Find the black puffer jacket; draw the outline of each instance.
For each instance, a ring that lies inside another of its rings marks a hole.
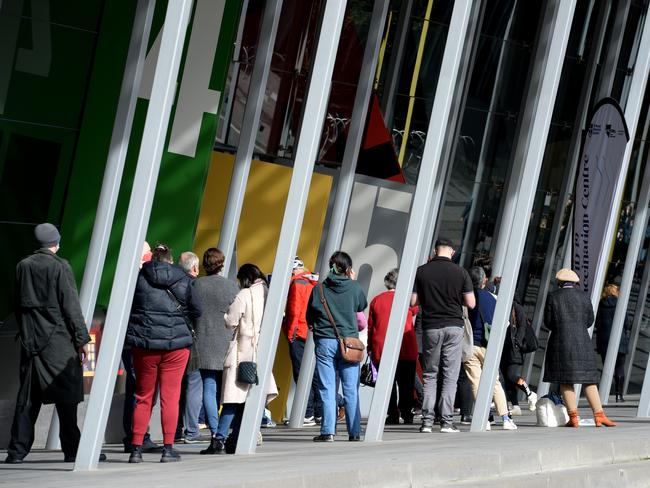
[[[594,321],[594,314],[588,295],[576,287],[560,289],[548,295],[544,316],[545,325],[551,332],[547,345],[545,366],[544,381],[550,383],[575,384],[593,384],[598,383],[600,376],[596,366],[596,357],[588,331]]]
[[[139,274],[136,286],[126,338],[127,345],[135,347],[158,350],[174,350],[192,346],[192,337],[182,312],[178,310],[178,306],[166,290],[169,289],[183,306],[189,319],[193,321],[201,315],[201,307],[197,297],[192,294],[192,278],[185,273],[181,268],[162,262],[153,261],[144,264]]]

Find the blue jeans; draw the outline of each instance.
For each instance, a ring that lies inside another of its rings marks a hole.
[[[216,436],[219,422],[219,417],[218,413],[220,402],[220,395],[222,376],[222,371],[203,369],[199,369],[203,384],[203,405],[208,426],[209,426],[212,436]]]
[[[245,403],[238,404],[234,403],[224,403],[222,406],[221,415],[219,420],[217,432],[214,438],[226,441],[231,426],[232,424],[232,439],[236,442],[239,432],[244,409]]]
[[[339,344],[336,339],[324,338],[315,338],[316,367],[319,379],[319,391],[322,402],[323,414],[321,424],[321,435],[336,434],[337,400],[337,384],[336,377],[338,372],[341,382],[345,401],[346,423],[349,436],[360,436],[360,412],[358,391],[360,366],[358,363],[351,363],[343,360],[340,353]]]
[[[200,437],[200,432],[198,426],[201,409],[203,402],[201,375],[200,370],[196,370],[185,375],[187,383],[186,388],[185,408],[183,413],[184,433],[185,437],[191,439]]]

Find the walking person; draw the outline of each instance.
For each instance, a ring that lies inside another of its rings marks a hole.
[[[193,340],[188,321],[195,321],[201,314],[200,302],[192,293],[192,279],[181,267],[174,266],[170,248],[162,243],[154,248],[152,261],[144,264],[138,276],[125,342],[131,346],[136,376],[136,403],[133,416],[133,427],[132,450],[129,463],[142,463],[142,443],[150,420],[153,400],[157,386],[160,394],[161,418],[164,445],[161,462],[180,461],[181,456],[172,448],[177,425],[182,378],[188,361]]]
[[[307,309],[312,290],[318,282],[318,276],[305,269],[303,261],[296,256],[294,261],[283,323],[283,330],[289,342],[290,357],[292,365],[293,378],[297,385],[308,332],[306,316]],[[310,391],[303,426],[316,426],[314,407],[315,401],[319,403],[318,392],[318,377],[315,373],[312,383],[312,387]]]
[[[596,343],[597,351],[601,358],[604,365],[605,362],[619,293],[619,287],[614,284],[608,284],[604,288],[601,298],[595,323]],[[623,391],[625,380],[625,362],[628,351],[632,323],[626,313],[623,333],[620,339],[619,346],[615,362],[614,378],[615,392],[615,402],[624,402]]]
[[[407,314],[399,356],[387,414],[386,424],[399,424],[401,416],[404,424],[413,424],[413,406],[418,348],[414,326],[414,317],[418,312],[418,307],[409,307]],[[384,278],[384,283],[387,290],[374,298],[370,304],[368,319],[368,353],[374,365],[379,368],[396,286],[399,270],[395,268],[388,272]]]
[[[54,404],[60,423],[60,439],[65,462],[74,462],[80,439],[80,433],[77,423],[77,406],[84,399],[82,363],[87,362],[89,336],[81,310],[73,272],[67,261],[57,256],[61,236],[55,226],[48,222],[36,226],[34,234],[39,247],[33,254],[19,262],[16,268],[16,317],[21,347],[20,374],[20,385],[5,463],[20,464],[30,451],[34,440],[34,427],[43,404]]]
[[[200,454],[218,454],[223,448],[223,443],[217,439],[219,420],[218,413],[221,403],[223,365],[225,357],[232,334],[226,327],[224,316],[228,310],[239,290],[238,286],[232,281],[220,275],[225,261],[225,255],[218,248],[208,248],[203,255],[203,267],[207,275],[196,279],[194,286],[194,292],[199,298],[203,306],[203,313],[196,323],[195,329],[199,354],[199,369],[202,382],[203,398],[203,405],[207,422],[211,432],[211,442],[208,448],[200,451]]]
[[[246,361],[257,362],[257,350],[268,287],[266,277],[256,265],[248,263],[239,268],[237,276],[241,289],[237,294],[224,316],[226,328],[233,332],[232,348],[227,351],[223,366],[222,408],[217,430],[212,444],[215,454],[234,454],[240,429],[245,404],[251,384],[238,382],[238,368],[240,363]],[[272,374],[267,397],[267,403],[277,396],[277,388]],[[232,426],[232,433],[228,434]]]
[[[440,401],[441,433],[454,433],[460,431],[453,425],[453,414],[454,402],[461,363],[462,342],[464,324],[462,307],[475,308],[475,299],[472,283],[466,270],[451,261],[455,253],[452,242],[444,237],[435,242],[435,257],[429,262],[419,267],[416,273],[415,285],[411,300],[411,306],[420,305],[422,313],[423,373],[423,387],[422,424],[419,432],[428,433],[432,432],[434,421],[436,400]],[[436,399],[438,379],[443,382],[440,397]]]
[[[500,367],[504,381],[504,388],[507,398],[512,404],[511,415],[521,415],[521,410],[518,399],[518,392],[522,391],[526,397],[530,411],[535,411],[537,400],[537,394],[530,389],[522,374],[525,353],[522,352],[521,348],[526,334],[527,320],[524,309],[518,302],[514,301],[511,311],[511,316],[507,330],[502,354],[500,363]]]
[[[579,427],[579,421],[574,384],[584,384],[584,392],[592,409],[596,426],[616,426],[615,422],[611,421],[604,413],[600,399],[597,384],[599,376],[596,364],[596,358],[588,331],[594,321],[594,313],[588,295],[578,288],[579,276],[571,269],[563,268],[556,275],[559,289],[549,294],[545,307],[544,318],[545,326],[551,331],[546,350],[544,381],[550,383],[560,383],[560,391],[570,418],[567,427]]]
[[[359,338],[357,314],[367,308],[367,300],[361,287],[356,280],[351,257],[345,252],[337,251],[330,258],[329,263],[330,271],[327,277],[312,290],[307,313],[307,321],[313,332],[315,344],[316,365],[319,381],[319,390],[323,411],[320,434],[312,439],[316,442],[333,442],[336,431],[337,407],[337,386],[336,376],[339,375],[345,400],[345,417],[349,441],[360,441],[359,379],[360,365],[343,359],[337,336]],[[332,317],[332,321],[321,298],[326,302]]]
[[[463,365],[469,379],[472,388],[472,392],[475,400],[477,394],[488,343],[488,325],[492,323],[497,300],[494,295],[486,290],[487,278],[485,273],[481,267],[475,266],[468,271],[474,287],[474,294],[476,298],[476,307],[469,311],[469,319],[472,325],[474,346],[472,355]],[[501,417],[504,430],[517,430],[517,425],[510,419],[505,392],[498,378],[495,381],[493,397],[497,413]]]

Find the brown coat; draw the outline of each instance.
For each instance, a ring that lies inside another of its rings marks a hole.
[[[252,361],[257,362],[257,344],[259,340],[260,329],[265,303],[265,286],[262,281],[258,281],[249,288],[242,289],[236,296],[224,317],[226,327],[237,334],[237,347],[236,351],[230,346],[224,362],[222,385],[222,403],[245,403],[251,385],[236,382],[238,361]],[[267,396],[267,403],[277,396],[277,387],[272,374]]]

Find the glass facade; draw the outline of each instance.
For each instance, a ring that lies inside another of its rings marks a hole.
[[[96,202],[106,158],[133,14],[102,0],[79,2],[46,2],[48,9],[37,2],[0,2],[0,253],[0,274],[11,283],[16,262],[33,249],[32,226],[45,220],[61,226],[67,211],[66,238],[83,247],[78,258],[69,258],[78,278],[83,272],[95,206],[78,203]],[[534,324],[540,323],[542,294],[553,288],[552,278],[569,251],[575,171],[571,171],[583,139],[584,120],[602,96],[610,96],[624,108],[641,104],[638,128],[630,137],[633,150],[620,209],[614,208],[619,222],[605,280],[620,282],[629,246],[643,177],[650,154],[650,89],[641,100],[630,99],[631,80],[636,70],[642,31],[646,25],[649,0],[632,0],[620,39],[614,38],[614,27],[624,2],[577,1],[530,220],[515,295]],[[547,3],[518,0],[494,0],[482,2],[457,106],[457,120],[444,152],[447,171],[434,234],[450,238],[458,245],[457,261],[467,267],[494,259],[498,242],[508,238],[503,219],[507,196],[517,191],[516,173],[522,164],[518,149],[526,135],[526,111],[534,101],[528,97],[536,62]],[[407,215],[419,176],[430,119],[441,115],[432,112],[454,0],[390,0],[365,128],[356,169],[364,184],[377,189],[375,215],[395,211]],[[190,249],[207,184],[210,158],[237,151],[266,2],[228,2],[230,14],[238,19],[223,36],[207,88],[220,94],[223,103],[211,112],[199,105],[197,119],[218,118],[218,127],[198,125],[201,140],[214,140],[214,147],[204,144],[200,166],[168,150],[158,189],[165,205],[153,205],[159,231],[155,238],[184,234],[178,245]],[[285,0],[283,7],[255,144],[254,159],[276,166],[293,166],[305,106],[326,0]],[[316,161],[317,170],[336,180],[346,146],[374,0],[349,0],[347,4]],[[650,349],[650,295],[648,287],[649,225],[636,268],[627,314],[633,325],[629,356],[629,392],[639,393]],[[148,100],[140,95],[125,185],[122,189],[118,211],[125,215]],[[529,383],[539,384],[548,331],[541,327],[540,348],[531,359]],[[103,285],[106,297],[119,247],[123,217],[111,238],[113,257]],[[0,296],[0,322],[12,311],[12,289]],[[394,195],[404,188],[393,207],[381,207],[382,194]],[[85,232],[76,232],[76,216],[71,207],[83,210]],[[154,17],[154,32],[160,31],[164,10],[161,6]],[[372,239],[385,244],[391,240],[372,229]],[[79,200],[88,178],[91,198]],[[616,64],[607,65],[612,49],[617,50]],[[93,143],[104,148],[91,158]],[[105,83],[108,70],[118,74]],[[225,207],[225,194],[215,207]],[[194,177],[185,178],[191,165]]]

